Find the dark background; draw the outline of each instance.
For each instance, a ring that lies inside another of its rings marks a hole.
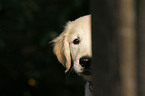
[[[89,14],[89,0],[49,0],[0,0],[0,96],[84,96],[84,85],[85,81],[81,77],[77,76],[73,73],[64,74],[65,69],[58,61],[54,55],[52,51],[52,45],[47,43],[56,37],[62,32],[65,25],[67,21],[72,20],[84,15]]]

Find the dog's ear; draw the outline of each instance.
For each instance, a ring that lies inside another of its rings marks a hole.
[[[69,22],[65,28],[64,32],[60,34],[61,35],[52,41],[54,44],[54,49],[53,50],[57,57],[60,63],[65,67],[66,67],[65,73],[66,72],[70,69],[71,65],[71,58],[70,53],[69,42],[68,42],[70,31],[71,31],[70,22]]]

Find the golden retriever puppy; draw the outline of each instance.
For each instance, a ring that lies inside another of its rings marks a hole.
[[[66,68],[65,72],[68,72],[70,68],[72,65],[72,67],[78,75],[83,76],[87,81],[91,81],[91,74],[90,69],[92,53],[91,31],[91,15],[87,15],[79,18],[74,21],[70,22],[68,22],[63,32],[57,38],[52,41],[54,44],[54,52],[56,55],[60,63]],[[87,82],[86,87],[88,87],[86,90],[86,96],[91,96],[89,92],[87,92],[91,90],[89,90],[89,82],[88,84]],[[74,63],[71,65],[71,60]]]

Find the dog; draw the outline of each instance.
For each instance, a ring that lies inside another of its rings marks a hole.
[[[53,50],[57,57],[59,62],[66,68],[65,72],[68,72],[71,66],[79,76],[83,76],[88,82],[86,84],[85,91],[85,96],[92,96],[91,87],[90,89],[91,84],[89,82],[91,82],[91,73],[90,68],[91,64],[92,52],[92,48],[91,31],[91,15],[88,15],[81,17],[73,21],[67,23],[65,27],[63,32],[56,38],[52,41],[54,45],[54,49]],[[71,65],[71,60],[74,63],[72,64]]]

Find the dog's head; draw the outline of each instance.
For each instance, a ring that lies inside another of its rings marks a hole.
[[[65,28],[63,33],[55,39],[53,40],[54,44],[54,52],[56,55],[60,63],[64,65],[66,68],[66,72],[70,69],[71,65],[71,61],[73,61],[73,65],[72,65],[76,73],[85,77],[88,77],[90,74],[90,66],[92,54],[91,41],[91,17],[90,15],[86,15],[88,16],[81,17],[72,22],[68,22]]]

